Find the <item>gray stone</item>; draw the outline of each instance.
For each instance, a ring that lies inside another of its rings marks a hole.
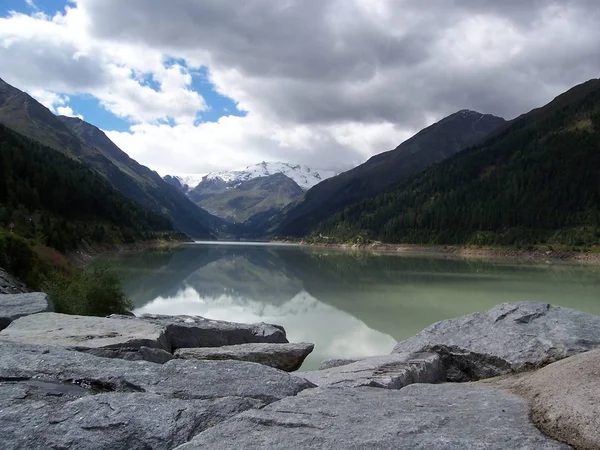
[[[4,269],[0,268],[0,294],[18,294],[25,293],[29,292],[25,284],[21,282],[11,275],[7,273]]]
[[[198,433],[250,408],[259,408],[314,386],[305,380],[266,366],[236,361],[207,361],[173,360],[161,365],[148,362],[101,358],[60,347],[30,345],[13,342],[0,342],[0,433],[3,449],[41,448],[106,449],[120,448],[135,449],[170,449],[186,442]]]
[[[392,389],[399,389],[414,383],[433,383],[445,380],[445,375],[439,355],[432,354],[410,355],[393,354],[368,358],[349,364],[328,369],[309,372],[303,372],[298,374],[318,386],[347,387],[356,387],[365,386]]]
[[[569,448],[544,436],[528,421],[528,407],[522,399],[499,389],[471,384],[423,385],[419,383],[397,391],[368,388],[322,388],[307,390],[295,397],[287,398],[259,410],[250,410],[206,430],[177,450],[264,449],[338,449],[342,450],[387,449],[420,449],[469,450],[473,449],[550,450],[565,450]]]
[[[314,348],[314,344],[306,343],[293,343],[281,344],[257,343],[255,344],[244,344],[211,348],[180,348],[175,351],[175,356],[179,358],[188,359],[231,360],[238,360],[258,363],[286,371],[291,372],[299,369],[306,357],[311,353]]]
[[[323,370],[355,363],[356,362],[361,360],[359,359],[352,359],[349,358],[345,359],[331,359],[323,361],[321,363],[318,369],[319,370]]]
[[[508,373],[537,368],[560,359],[595,348],[600,346],[600,317],[573,310],[544,303],[526,302],[501,304],[484,313],[477,313],[433,324],[413,337],[397,344],[393,352],[398,353],[410,353],[435,352],[442,357],[449,381],[467,381],[492,377]]]
[[[11,294],[0,295],[0,331],[9,326],[10,323],[19,318],[25,316],[39,313],[52,311],[53,308],[45,293],[26,293],[22,294]]]
[[[110,358],[118,358],[133,361],[142,360],[160,364],[163,364],[175,358],[174,355],[164,350],[157,348],[142,347],[138,348],[105,348],[84,350],[86,353],[101,357]]]
[[[147,322],[164,328],[169,343],[173,350],[183,348],[216,347],[249,343],[288,343],[283,327],[264,323],[254,324],[244,324],[207,319],[197,316],[175,316],[153,315],[146,314],[136,318],[121,316],[109,316],[112,318],[126,320]]]
[[[163,328],[148,322],[132,320],[128,321],[97,317],[67,315],[54,313],[43,313],[23,317],[14,321],[5,329],[0,332],[0,339],[32,344],[47,345],[59,345],[79,350],[107,348],[139,348],[143,346],[170,350]]]
[[[506,387],[521,395],[529,402],[532,420],[545,434],[579,449],[600,449],[600,348],[558,361],[540,370],[489,381]]]

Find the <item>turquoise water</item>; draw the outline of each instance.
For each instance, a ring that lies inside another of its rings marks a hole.
[[[427,256],[382,255],[333,249],[329,250],[290,246],[206,243],[185,245],[174,249],[156,249],[113,257],[113,263],[123,278],[126,292],[135,303],[135,313],[178,314],[198,315],[215,319],[242,322],[268,322],[284,325],[290,341],[315,343],[315,349],[303,366],[303,370],[315,369],[323,359],[368,356],[390,352],[396,341],[410,337],[425,327],[437,321],[487,309],[502,302],[539,301],[561,305],[600,315],[600,266],[539,264],[535,265],[493,261],[465,260]]]

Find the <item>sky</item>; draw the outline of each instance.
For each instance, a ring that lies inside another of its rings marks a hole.
[[[236,169],[265,160],[305,164],[315,169],[343,171],[397,145],[421,129],[458,110],[469,109],[510,118],[546,103],[572,86],[600,76],[600,1],[592,0],[180,0],[3,0],[0,6],[0,78],[31,95],[57,114],[78,116],[99,127],[130,156],[162,174],[189,174]]]

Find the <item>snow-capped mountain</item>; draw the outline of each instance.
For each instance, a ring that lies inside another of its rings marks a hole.
[[[280,173],[285,175],[297,183],[303,190],[307,190],[324,180],[337,174],[333,171],[315,170],[305,166],[279,162],[264,162],[257,164],[248,166],[243,170],[208,173],[201,181],[215,180],[219,179],[229,184],[251,180],[251,179],[273,175]],[[191,187],[190,183],[186,183]]]
[[[180,176],[172,176],[168,175],[163,178],[168,182],[172,184],[174,183],[170,180],[176,179],[179,185],[175,184],[177,187],[181,187],[185,192],[194,188],[199,184],[200,184],[203,178],[207,174],[188,174]]]

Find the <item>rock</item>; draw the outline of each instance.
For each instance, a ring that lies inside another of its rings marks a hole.
[[[0,295],[0,330],[5,329],[10,323],[19,318],[29,315],[52,311],[53,308],[45,293],[26,293],[24,294]]]
[[[122,448],[133,449],[171,449],[186,442],[198,433],[248,409],[261,407],[314,386],[307,381],[266,366],[236,361],[205,361],[173,360],[159,366],[145,361],[128,361],[120,359],[102,359],[85,353],[72,351],[59,347],[42,346],[0,341],[0,433],[3,449],[43,448],[104,449]]]
[[[153,315],[146,314],[138,318],[134,318],[123,316],[110,316],[110,318],[147,322],[164,328],[169,343],[173,350],[183,348],[216,347],[249,343],[288,343],[284,329],[279,326],[264,323],[254,324],[244,324],[212,320],[196,316],[175,316]]]
[[[211,348],[180,348],[175,351],[175,356],[179,358],[188,359],[231,360],[238,360],[258,363],[286,371],[291,372],[299,369],[306,357],[311,353],[314,348],[314,344],[304,343],[271,344],[269,343],[257,343],[255,344],[244,344]]]
[[[322,361],[318,369],[319,370],[323,370],[332,368],[346,365],[351,364],[360,360],[361,359],[332,359],[328,360]]]
[[[181,446],[177,450],[222,449],[300,449],[304,450],[317,449],[442,449],[446,450],[505,449],[567,450],[567,446],[556,442],[544,436],[528,421],[528,408],[523,400],[502,390],[475,384],[416,385],[397,391],[368,388],[322,388],[306,390],[295,397],[289,397],[259,410],[250,410],[223,422],[201,433],[188,443]]]
[[[600,449],[600,348],[559,361],[539,370],[493,382],[506,387],[523,396],[530,404],[532,420],[545,434],[579,449]]]
[[[54,313],[42,313],[23,317],[14,321],[5,329],[0,332],[0,339],[24,343],[46,345],[44,344],[59,345],[79,350],[129,348],[129,349],[143,347],[158,348],[169,351],[170,349],[162,327],[148,322],[131,320],[122,320],[96,317],[67,315]]]
[[[323,370],[299,373],[298,375],[303,377],[318,386],[351,387],[365,386],[392,389],[399,389],[414,383],[432,383],[443,381],[445,376],[442,364],[439,356],[434,354],[424,354],[411,356],[398,354],[393,354],[368,358],[346,365]]]
[[[29,292],[25,284],[21,282],[11,275],[7,273],[4,269],[0,268],[0,294],[18,294],[25,293]]]
[[[435,323],[415,336],[397,344],[392,352],[399,353],[410,353],[435,352],[441,356],[446,370],[448,381],[467,381],[492,377],[512,372],[516,372],[543,366],[551,362],[600,346],[600,317],[573,310],[544,303],[526,302],[512,304],[508,303],[499,305],[484,313],[476,313],[462,317]]]
[[[99,357],[114,358],[118,358],[133,361],[142,360],[160,364],[163,364],[175,358],[172,354],[164,350],[156,348],[142,347],[138,348],[105,348],[84,350],[87,353]]]

